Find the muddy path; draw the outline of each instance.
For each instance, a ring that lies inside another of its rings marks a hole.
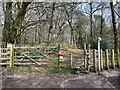
[[[116,90],[120,90],[120,68],[115,68],[117,69],[103,70],[103,71],[101,75],[98,75],[98,73],[95,73],[91,72],[87,74],[79,73],[81,74],[66,74],[60,73],[54,74],[42,73],[38,72],[32,73],[22,73],[24,72],[14,73],[15,74],[11,73],[2,75],[2,87],[5,88],[111,88]],[[72,51],[72,53],[70,49],[70,52],[69,52],[64,56],[68,63],[70,64],[70,54],[73,53],[73,57],[78,57],[72,59],[76,59],[72,61],[77,65],[83,65],[83,63],[82,59],[84,58],[83,51]],[[93,61],[91,60],[91,65]],[[92,57],[91,58],[92,60]]]
[[[119,90],[120,88],[120,84],[119,86],[120,80],[120,76],[118,75],[120,75],[118,71],[118,69],[115,70],[105,71],[102,72],[102,75],[98,75],[97,73],[81,74],[77,75],[78,74],[64,74],[60,73],[54,74],[36,73],[20,73],[20,72],[15,74],[11,74],[3,75],[2,78],[2,84],[3,88],[114,88],[115,90]]]

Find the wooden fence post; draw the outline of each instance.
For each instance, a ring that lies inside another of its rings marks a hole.
[[[60,61],[59,49],[60,51],[60,43],[58,46],[58,67],[60,63],[59,61]]]
[[[87,55],[87,70],[89,73],[90,69],[90,43],[89,45]]]
[[[106,49],[105,52],[105,68],[108,69],[109,69],[109,65],[108,56],[108,49]]]
[[[87,54],[86,50],[87,52],[86,47],[86,43],[84,43],[84,66],[86,69],[86,64]]]
[[[114,49],[112,49],[111,52],[111,66],[114,70],[115,67],[114,56]]]
[[[103,59],[102,48],[100,51],[100,59],[101,71],[103,70]]]
[[[71,52],[71,67],[72,69],[73,61],[73,54]]]
[[[64,58],[63,57],[64,51],[61,47],[61,45],[59,45],[58,48],[59,52],[58,50],[58,66],[63,67],[64,65]]]
[[[96,54],[96,49],[93,49],[93,62],[94,72],[97,72],[97,67]]]
[[[119,49],[117,49],[117,67],[120,67],[120,56]]]
[[[14,50],[13,45],[12,43],[10,50],[10,66],[11,68],[14,64]]]

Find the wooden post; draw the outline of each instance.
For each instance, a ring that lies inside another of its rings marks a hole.
[[[103,70],[103,59],[102,48],[100,51],[100,59],[101,71]]]
[[[71,69],[72,67],[73,62],[72,64],[73,61],[73,54],[71,52]]]
[[[61,48],[62,46],[60,44],[59,49],[60,47],[59,51],[58,55],[59,53],[59,60],[58,63],[59,61],[58,65],[61,67],[64,67],[64,60],[63,56],[64,52],[63,48]]]
[[[111,52],[111,66],[114,70],[115,67],[114,56],[114,49],[112,49]]]
[[[60,61],[59,49],[60,51],[60,43],[58,46],[58,67],[60,64],[59,60]]]
[[[87,55],[87,70],[89,73],[90,69],[90,43],[89,45]]]
[[[97,72],[97,67],[96,54],[96,49],[93,49],[93,62],[94,72]]]
[[[105,67],[108,71],[109,68],[109,64],[108,57],[108,49],[106,49],[105,52]]]
[[[117,67],[119,67],[120,69],[120,56],[119,49],[117,49]]]
[[[1,48],[1,44],[0,46],[0,53],[3,53],[1,51],[2,51]],[[0,58],[2,58],[2,55],[0,54]],[[3,60],[0,60],[0,64],[2,61]]]
[[[100,59],[100,45],[101,39],[102,38],[98,37],[98,72],[99,70],[98,74],[100,75],[101,74],[101,70]]]
[[[86,47],[86,43],[84,43],[84,66],[86,69],[86,64],[87,54],[86,50],[87,52]]]
[[[10,49],[10,66],[11,68],[14,64],[14,52],[13,43]]]

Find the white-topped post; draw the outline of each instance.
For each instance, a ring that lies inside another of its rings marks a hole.
[[[7,48],[12,48],[12,44],[11,43],[7,43]]]
[[[100,63],[100,43],[101,39],[102,38],[98,37],[98,67],[99,75],[101,70]]]

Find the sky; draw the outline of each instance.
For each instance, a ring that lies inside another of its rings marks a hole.
[[[84,3],[80,5],[80,10],[82,10],[83,12],[86,12],[89,13],[90,9],[89,9],[89,5],[88,4]],[[110,15],[111,16],[111,12],[110,9],[106,9],[104,10],[103,15],[106,21],[106,23]],[[4,23],[3,20],[4,20],[3,11],[2,11],[2,7],[0,2],[0,23],[2,23],[3,24]],[[101,11],[100,10],[95,12],[94,14],[99,15],[101,14]],[[93,4],[93,6],[94,8],[93,9],[96,9],[97,6],[100,4],[97,4],[97,3]],[[24,0],[12,0],[12,1],[24,1]],[[9,0],[2,0],[2,1],[9,1]],[[90,1],[90,0],[83,0],[83,1]],[[55,0],[49,0],[49,1],[55,1]],[[93,0],[93,1],[99,1],[99,0]],[[116,4],[115,0],[114,0],[114,4]],[[75,1],[75,0],[71,0],[71,1]],[[25,1],[28,1],[28,0],[25,0]],[[62,0],[59,0],[59,1],[62,1]],[[119,0],[116,0],[116,1],[119,1]],[[88,14],[85,15],[88,16]],[[109,25],[109,23],[106,24]],[[102,0],[103,2],[104,0]],[[107,16],[108,18],[106,18]],[[69,0],[66,0],[69,1]],[[108,1],[108,0],[105,0]],[[41,0],[41,1],[43,1]],[[83,6],[81,7],[81,6]],[[29,1],[30,1],[30,0]],[[39,1],[39,0],[38,0]],[[82,0],[81,0],[82,1]]]
[[[111,12],[110,8],[106,8],[103,10],[103,14],[104,20],[105,18],[106,25],[110,26],[111,24],[110,20],[111,22]],[[90,11],[90,10],[89,6],[90,8],[89,4],[84,3],[80,5],[80,11],[89,13]],[[100,4],[98,3],[93,3],[93,10],[97,9],[95,8]],[[94,15],[101,15],[101,10],[99,10],[95,12]],[[116,20],[118,23],[119,19],[118,21],[118,16],[116,14]],[[119,10],[117,10],[118,6],[120,6],[120,5],[118,5],[117,5],[115,10],[117,11]],[[106,6],[109,6],[109,2],[104,3],[108,5]],[[89,17],[89,16],[90,15],[85,13],[85,15]],[[114,6],[116,3],[117,2],[114,2]],[[119,4],[120,4],[120,3],[119,2]]]

